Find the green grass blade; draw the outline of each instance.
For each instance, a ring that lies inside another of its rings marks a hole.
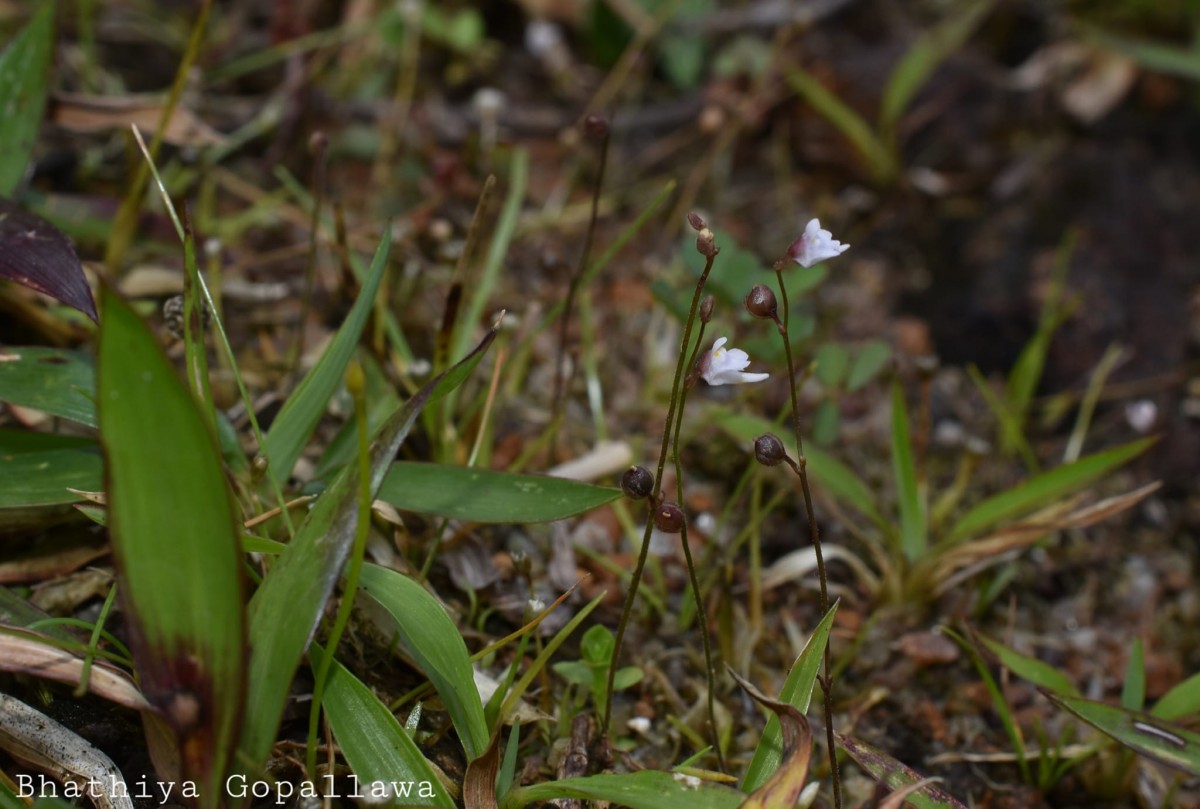
[[[1176,685],[1160,698],[1150,711],[1151,715],[1166,720],[1175,720],[1200,712],[1200,673],[1196,673]]]
[[[1023,437],[1028,418],[1029,407],[1042,377],[1046,361],[1054,335],[1069,316],[1073,307],[1063,303],[1066,276],[1077,239],[1073,231],[1065,237],[1056,254],[1055,264],[1050,277],[1036,332],[1023,349],[1009,375],[1006,386],[1006,405],[1016,422],[1017,430]],[[1006,430],[1004,437],[1008,442],[1012,438]],[[1006,451],[1016,448],[1010,445],[1005,447]]]
[[[254,652],[251,657],[246,719],[243,729],[242,753],[249,762],[263,762],[272,747],[291,679],[323,613],[349,551],[356,526],[357,471],[351,464],[334,480],[318,500],[252,600],[250,610],[250,641]],[[371,447],[371,490],[377,493],[390,462],[423,408],[460,384],[470,374],[497,335],[494,327],[465,359],[431,381],[394,413],[377,433]]]
[[[894,791],[924,780],[921,775],[887,754],[862,741],[834,734],[838,745],[871,776]],[[905,797],[906,805],[922,809],[967,809],[964,805],[935,784],[929,784]]]
[[[1054,694],[1045,694],[1052,702],[1134,751],[1149,758],[1193,775],[1200,775],[1200,734],[1166,722],[1150,715],[1083,699],[1062,697]]]
[[[97,425],[94,400],[95,374],[93,360],[87,355],[79,352],[40,347],[7,347],[0,350],[0,401],[41,411],[92,427]]]
[[[999,424],[1001,445],[1007,451],[1011,450],[1017,452],[1028,471],[1035,472],[1040,469],[1036,456],[1024,434],[1022,422],[1003,399],[997,395],[977,367],[973,364],[968,366],[968,374],[991,412]]]
[[[960,4],[948,17],[918,38],[893,69],[883,94],[880,115],[880,130],[891,134],[913,98],[926,83],[932,74],[943,61],[963,46],[995,4],[995,0],[971,0]]]
[[[1174,75],[1195,81],[1200,81],[1200,52],[1195,47],[1186,48],[1149,40],[1117,36],[1105,32],[1099,28],[1086,27],[1083,34],[1087,40],[1108,50],[1123,54],[1135,60],[1144,68],[1152,71]]]
[[[924,555],[927,544],[925,507],[920,495],[903,391],[899,383],[895,382],[892,389],[892,457],[901,526],[901,549],[908,561],[915,561]]]
[[[182,771],[199,785],[201,808],[222,804],[222,783],[237,736],[245,693],[247,635],[238,519],[215,438],[191,394],[135,312],[110,289],[104,289],[98,354],[99,422],[106,458],[109,528],[128,620],[133,624],[132,645],[143,692],[177,734],[183,756]]]
[[[30,161],[43,115],[47,94],[47,84],[53,46],[55,2],[45,2],[38,13],[0,56],[0,142],[5,146],[0,152],[0,196],[12,196],[23,179]]]
[[[265,438],[264,452],[280,480],[286,480],[326,408],[328,401],[340,384],[371,310],[386,267],[390,248],[391,230],[386,228],[357,300],[345,320],[317,363],[306,375],[284,404]]]
[[[973,508],[956,523],[948,534],[946,542],[953,543],[978,535],[1005,520],[1026,514],[1057,499],[1081,489],[1101,476],[1123,465],[1142,453],[1155,442],[1155,437],[1132,442],[1082,458],[1074,463],[1059,467],[1039,475],[1014,488],[989,498]]]
[[[463,313],[458,319],[450,355],[451,358],[459,356],[466,350],[476,326],[482,317],[497,281],[514,234],[524,198],[529,175],[529,155],[524,149],[517,149],[513,152],[510,166],[509,191],[491,240],[483,269],[477,278],[464,279],[471,293],[463,308]]]
[[[1121,706],[1131,711],[1142,711],[1145,701],[1145,671],[1144,648],[1140,637],[1133,640],[1122,689]]]
[[[878,182],[885,183],[892,181],[899,173],[899,165],[895,156],[873,131],[868,123],[856,112],[840,100],[810,73],[799,67],[787,67],[785,74],[787,81],[798,94],[823,117],[835,126],[864,158],[872,175]]]
[[[402,806],[436,806],[451,809],[455,806],[426,758],[395,717],[370,689],[335,659],[331,663],[322,704],[340,750],[359,781],[361,793],[368,794],[373,783],[396,784],[397,789],[410,789],[408,793],[394,795]],[[315,667],[320,663],[326,652],[314,643],[309,651]]]
[[[1018,676],[1040,687],[1065,696],[1075,697],[1082,696],[1074,683],[1062,672],[1037,659],[1017,652],[999,642],[980,634],[972,636],[985,646],[1003,666]]]
[[[626,774],[608,774],[546,782],[510,790],[500,803],[501,809],[517,809],[534,802],[543,802],[563,798],[608,802],[633,809],[737,809],[747,796],[735,790],[682,775],[658,771],[645,770]]]
[[[469,760],[477,759],[487,749],[490,739],[467,648],[457,628],[439,601],[416,582],[397,572],[374,565],[365,565],[361,571],[360,588],[388,612],[395,621],[396,639],[402,649],[416,661],[442,699],[458,733]]]
[[[832,625],[839,604],[835,602],[818,625],[793,665],[779,696],[779,701],[790,704],[802,713],[807,712]],[[743,790],[751,794],[764,784],[778,768],[782,758],[782,731],[778,715],[772,714],[767,723],[741,784]]]
[[[377,497],[403,510],[484,523],[530,523],[554,521],[583,513],[622,497],[619,489],[591,485],[567,479],[416,462],[397,462],[392,465]]]

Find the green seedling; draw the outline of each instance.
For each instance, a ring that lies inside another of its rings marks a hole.
[[[598,715],[605,715],[607,707],[606,685],[615,647],[613,636],[607,628],[597,624],[584,633],[580,645],[581,659],[555,663],[552,667],[555,672],[571,683],[580,687],[581,691],[592,695],[594,707]],[[614,676],[614,690],[624,690],[640,682],[644,676],[643,670],[636,666],[618,668]]]
[[[1085,779],[1093,793],[1110,799],[1128,793],[1134,781],[1135,753],[1195,775],[1200,774],[1200,737],[1173,723],[1200,712],[1200,673],[1178,683],[1146,710],[1144,650],[1140,637],[1131,643],[1119,708],[1085,699],[1074,683],[1057,669],[994,640],[974,632],[972,641],[950,630],[943,630],[967,651],[993,699],[993,705],[1015,750],[1024,779],[1046,791],[1071,769],[1094,755],[1100,762]],[[1101,731],[1104,736],[1095,735],[1084,744],[1069,744],[1074,729],[1065,728],[1051,746],[1039,727],[1034,729],[1039,738],[1036,774],[1029,769],[1028,762],[1035,754],[1024,740],[1014,712],[990,672],[984,654],[1018,676],[1036,685],[1053,703]]]

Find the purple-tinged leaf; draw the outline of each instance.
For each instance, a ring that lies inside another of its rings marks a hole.
[[[0,279],[10,280],[52,297],[84,313],[94,321],[98,320],[94,299],[83,272],[82,266],[68,238],[47,221],[23,209],[11,200],[0,197]]]

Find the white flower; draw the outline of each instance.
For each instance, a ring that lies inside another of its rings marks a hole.
[[[710,385],[738,384],[762,381],[770,376],[766,373],[748,373],[744,372],[750,361],[746,352],[736,348],[727,349],[723,347],[728,338],[722,337],[717,339],[712,348],[700,361],[702,378]]]
[[[823,260],[836,257],[847,250],[851,245],[841,243],[833,239],[830,231],[821,229],[819,220],[815,218],[807,223],[804,234],[789,247],[787,256],[805,268],[809,268]]]

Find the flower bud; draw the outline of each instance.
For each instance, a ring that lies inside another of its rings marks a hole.
[[[707,228],[707,226],[705,222],[699,215],[694,212],[690,212],[687,217],[689,223],[692,228],[698,232]]]
[[[655,528],[664,533],[674,534],[680,532],[684,525],[684,514],[677,504],[670,502],[664,502],[655,510],[654,522]]]
[[[621,488],[624,494],[631,499],[638,500],[644,499],[652,493],[654,482],[654,476],[644,466],[632,466],[624,474],[621,481]]]
[[[785,449],[781,440],[773,434],[768,433],[760,436],[755,440],[754,447],[755,459],[764,466],[775,466],[781,463],[787,457]]]
[[[715,240],[714,235],[709,228],[705,227],[698,232],[696,244],[696,248],[699,253],[707,258],[712,258],[717,254],[718,250],[715,244]]]
[[[760,319],[777,320],[777,301],[774,292],[764,284],[756,284],[751,290],[744,300],[745,307],[752,316]]]
[[[715,304],[715,298],[711,295],[707,295],[702,301],[699,308],[699,315],[702,323],[706,324],[710,322]]]

